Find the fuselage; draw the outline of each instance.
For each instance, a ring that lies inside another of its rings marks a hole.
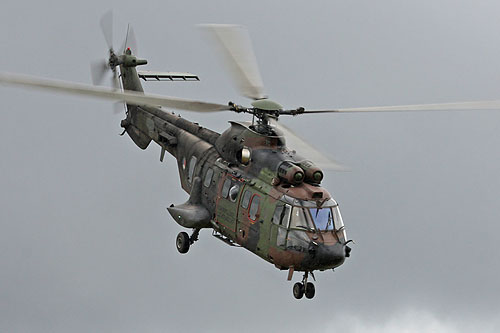
[[[152,140],[161,147],[161,160],[165,152],[170,153],[177,161],[179,175],[182,188],[189,194],[189,201],[180,205],[172,205],[168,209],[175,221],[184,227],[193,229],[212,228],[217,235],[233,245],[240,245],[281,269],[293,269],[299,271],[325,270],[337,267],[344,262],[346,254],[346,234],[338,206],[326,189],[320,186],[319,169],[286,147],[285,139],[279,131],[263,134],[255,124],[232,122],[230,128],[221,134],[212,131],[162,109],[144,106],[128,105],[127,118],[121,122],[128,134],[141,149],[146,149]],[[134,67],[120,66],[124,90],[143,91]]]

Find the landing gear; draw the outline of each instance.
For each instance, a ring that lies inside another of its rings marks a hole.
[[[308,281],[305,290],[305,294],[306,298],[311,299],[315,296],[315,287],[313,283],[309,282]]]
[[[177,235],[176,242],[176,246],[178,251],[182,254],[184,254],[188,252],[190,247],[190,243],[189,238],[190,238],[186,232],[181,232]]]
[[[178,251],[182,254],[184,254],[188,252],[190,247],[194,242],[198,240],[199,233],[200,229],[194,229],[194,230],[191,236],[190,236],[185,232],[181,232],[177,235],[176,242],[176,246]]]
[[[300,299],[303,297],[304,293],[304,285],[300,282],[298,282],[294,284],[293,289],[293,294],[296,299]]]
[[[315,287],[313,283],[312,282],[308,282],[308,278],[309,272],[305,272],[303,278],[302,282],[298,282],[294,284],[293,289],[293,294],[296,299],[300,299],[305,295],[307,299],[312,299],[315,295]],[[314,280],[314,276],[312,272],[310,272],[312,276]]]

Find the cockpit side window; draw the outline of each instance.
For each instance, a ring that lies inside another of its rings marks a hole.
[[[281,224],[281,220],[282,214],[284,208],[283,204],[278,204],[275,209],[275,211],[273,217],[273,223],[278,224],[278,225]]]
[[[286,248],[288,229],[289,219],[290,221],[291,206],[287,204],[278,204],[273,218],[273,222],[278,225],[277,228],[277,236],[276,243],[278,247]]]
[[[282,217],[281,220],[280,225],[288,229],[290,217],[291,211],[292,210],[290,205],[286,204],[285,203],[284,210],[282,213]]]
[[[307,208],[299,207],[293,207],[291,217],[290,224],[290,228],[296,228],[310,230],[315,230],[314,224],[313,224],[309,214],[305,213]]]
[[[335,229],[336,229],[338,233],[340,233],[343,238],[344,241],[348,240],[347,239],[346,231],[344,225],[340,211],[338,205],[337,206],[332,208],[332,209],[334,216],[334,221]]]
[[[273,217],[273,223],[284,227],[287,228],[291,210],[291,206],[290,206],[286,204],[278,203],[275,210]]]

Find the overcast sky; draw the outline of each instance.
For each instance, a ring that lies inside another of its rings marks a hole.
[[[179,255],[173,242],[181,229],[165,210],[167,206],[184,202],[188,197],[180,188],[174,159],[169,156],[160,164],[160,149],[153,144],[143,152],[126,136],[119,137],[122,115],[115,115],[109,102],[1,86],[0,91],[1,111],[0,152],[0,331],[17,332],[253,332],[258,331],[365,332],[440,332],[499,331],[500,233],[499,215],[500,199],[500,113],[494,111],[319,115],[283,119],[285,124],[329,154],[353,168],[351,173],[327,172],[323,185],[332,193],[341,206],[349,237],[356,241],[351,256],[338,270],[318,273],[314,300],[295,300],[285,274],[246,250],[228,247],[205,230],[187,255]],[[0,70],[90,83],[89,63],[108,54],[99,26],[99,19],[107,9],[114,8],[116,47],[122,43],[129,21],[135,29],[140,56],[149,60],[148,70],[189,71],[200,75],[201,83],[144,83],[145,91],[224,103],[230,100],[246,105],[251,101],[239,96],[218,56],[195,25],[201,23],[236,23],[248,26],[268,95],[286,107],[327,108],[500,99],[500,4],[496,1],[435,0],[431,1],[347,0],[337,1],[3,1],[0,13]],[[232,114],[202,115],[183,111],[181,115],[220,132],[228,126],[227,120],[247,120],[247,116]]]

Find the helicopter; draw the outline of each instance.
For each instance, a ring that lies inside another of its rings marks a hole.
[[[241,94],[253,100],[251,108],[232,103],[220,104],[144,93],[141,81],[200,80],[196,75],[189,73],[151,72],[139,71],[136,67],[148,64],[146,60],[136,58],[133,31],[129,29],[124,45],[117,54],[113,48],[110,15],[105,15],[100,23],[109,49],[109,59],[93,66],[93,82],[98,85],[109,70],[112,74],[115,89],[9,74],[0,74],[0,82],[122,101],[126,102],[126,118],[120,122],[124,131],[140,149],[146,149],[152,141],[159,145],[161,162],[167,152],[176,159],[181,186],[190,196],[185,203],[168,207],[168,212],[180,226],[192,230],[191,235],[184,231],[178,234],[175,241],[177,250],[184,255],[197,240],[201,229],[212,229],[212,235],[233,247],[243,247],[282,270],[288,270],[288,280],[292,280],[294,272],[304,272],[302,280],[293,285],[294,298],[314,298],[315,287],[308,277],[315,279],[314,272],[335,269],[344,263],[351,253],[350,243],[337,202],[321,184],[326,169],[342,170],[343,166],[327,158],[314,147],[301,140],[289,129],[278,122],[280,116],[294,116],[319,113],[399,111],[499,109],[500,101],[490,101],[318,110],[308,110],[302,107],[286,109],[266,96],[247,31],[239,25],[208,25],[204,26],[217,40],[235,77]],[[166,110],[161,107],[201,112],[215,112],[230,111],[252,115],[252,121],[244,122],[233,121],[225,132],[217,133]],[[298,141],[301,149],[293,150],[288,143]]]

